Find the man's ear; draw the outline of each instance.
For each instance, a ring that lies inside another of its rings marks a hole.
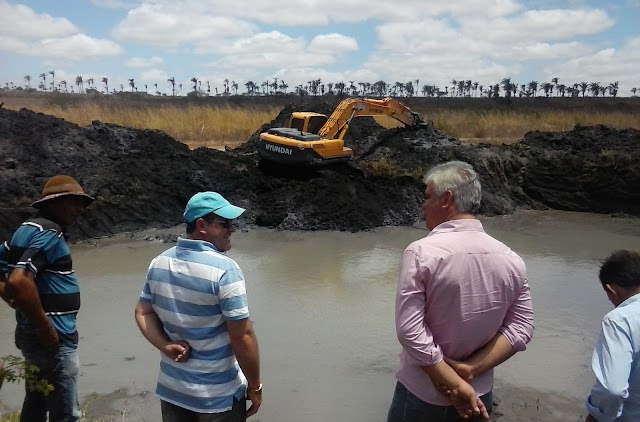
[[[609,284],[604,284],[603,287],[608,297],[612,302],[619,297],[618,289],[617,289],[615,285]]]
[[[195,232],[199,232],[200,233],[204,231],[205,231],[206,221],[202,218],[198,218],[195,223]]]
[[[450,207],[452,204],[453,206],[453,196],[451,192],[449,191],[445,191],[442,196],[442,200],[443,207]]]

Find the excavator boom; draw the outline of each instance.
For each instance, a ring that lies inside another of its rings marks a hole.
[[[318,133],[322,138],[335,139],[333,138],[343,139],[345,133],[352,118],[362,116],[389,116],[403,123],[407,126],[416,126],[422,122],[418,114],[412,111],[401,103],[393,98],[388,97],[380,100],[376,99],[354,98],[345,99],[339,104]]]

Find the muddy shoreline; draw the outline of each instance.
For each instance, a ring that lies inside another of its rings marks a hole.
[[[515,387],[502,381],[498,381],[494,390],[494,410],[490,421],[529,422],[582,422],[587,415],[581,398],[563,396],[530,388]],[[160,417],[160,407],[158,399],[153,391],[147,391],[134,393],[124,389],[118,389],[111,393],[103,395],[91,394],[84,398],[81,407],[86,418],[97,420],[121,420],[132,421],[155,420]],[[386,415],[382,414],[378,420],[382,421],[386,420]],[[261,420],[259,412],[254,419]],[[390,391],[389,401],[393,392]]]

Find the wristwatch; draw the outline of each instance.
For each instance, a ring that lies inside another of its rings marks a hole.
[[[260,383],[257,389],[251,390],[253,393],[261,393],[263,388],[263,384],[261,383]]]

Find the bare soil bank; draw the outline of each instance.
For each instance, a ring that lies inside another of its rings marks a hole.
[[[201,190],[215,190],[247,209],[239,223],[248,226],[253,225],[301,230],[365,230],[384,225],[410,225],[420,218],[423,184],[416,176],[436,164],[454,159],[470,162],[481,176],[484,191],[481,214],[506,214],[518,209],[555,209],[640,215],[640,130],[603,127],[577,127],[570,132],[556,133],[530,132],[519,143],[506,146],[466,144],[443,133],[402,129],[384,130],[368,117],[354,120],[345,142],[356,150],[356,159],[351,164],[310,171],[296,171],[260,165],[255,149],[259,132],[268,127],[285,125],[292,110],[309,110],[329,113],[336,105],[316,101],[286,106],[275,120],[257,132],[242,147],[226,151],[199,149],[193,151],[160,131],[132,129],[96,122],[84,129],[60,119],[26,110],[16,111],[0,109],[0,239],[4,239],[31,211],[29,204],[36,199],[47,178],[55,174],[68,174],[78,179],[97,200],[85,213],[72,233],[75,240],[152,227],[164,227],[180,224],[183,207],[191,195]],[[380,162],[387,171],[380,171]]]

